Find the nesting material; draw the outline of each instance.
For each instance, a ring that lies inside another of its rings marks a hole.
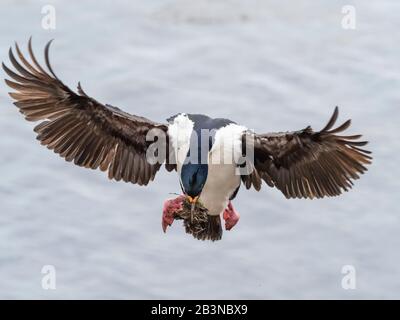
[[[208,210],[198,201],[195,205],[192,213],[192,205],[189,201],[185,199],[182,206],[183,208],[175,217],[175,219],[182,219],[185,230],[188,234],[192,234],[194,238],[201,240],[210,240],[214,241],[222,239],[222,232],[221,221],[219,216],[212,216],[208,215]]]

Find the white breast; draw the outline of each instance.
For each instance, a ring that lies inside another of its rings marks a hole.
[[[208,168],[208,175],[206,183],[200,196],[200,201],[209,211],[209,215],[218,215],[222,213],[227,206],[230,197],[236,189],[240,184],[240,176],[235,174],[235,168],[232,164],[226,165],[215,165],[211,164]]]

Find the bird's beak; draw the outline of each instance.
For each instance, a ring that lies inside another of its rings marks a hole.
[[[186,197],[189,202],[189,203],[194,204],[196,203],[199,197],[197,195],[196,197],[186,196]]]

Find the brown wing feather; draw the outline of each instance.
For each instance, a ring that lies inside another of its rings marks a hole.
[[[160,164],[150,165],[145,158],[148,143],[145,138],[148,131],[156,128],[166,132],[168,126],[153,122],[145,118],[129,114],[109,105],[103,105],[87,95],[78,84],[78,95],[72,91],[59,80],[51,67],[49,60],[49,53],[50,41],[45,48],[45,61],[48,71],[43,68],[37,61],[33,53],[31,41],[29,39],[28,50],[32,63],[28,62],[21,52],[17,44],[15,48],[20,62],[16,58],[10,47],[9,58],[16,71],[11,70],[3,63],[3,69],[13,80],[5,80],[7,85],[17,91],[9,94],[17,101],[13,102],[28,121],[41,121],[34,129],[40,142],[69,161],[73,161],[77,165],[93,169],[99,168],[103,171],[107,171],[110,179],[120,180],[145,185],[154,178],[156,173],[160,169]]]
[[[336,196],[351,188],[353,184],[352,180],[356,179],[368,169],[364,166],[371,163],[370,151],[358,148],[367,144],[367,141],[357,141],[362,135],[341,136],[336,134],[347,129],[351,123],[350,119],[336,128],[332,129],[338,117],[338,108],[336,107],[332,116],[325,127],[320,132],[315,132],[309,127],[299,131],[282,133],[262,134],[252,134],[252,143],[254,143],[254,166],[259,175],[268,185],[277,187],[288,198],[321,198],[325,196]],[[250,178],[243,177],[246,187],[251,187]],[[253,185],[259,190],[259,185]]]

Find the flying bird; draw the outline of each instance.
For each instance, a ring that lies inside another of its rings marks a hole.
[[[231,230],[239,220],[239,215],[231,204],[241,185],[260,191],[262,182],[281,191],[288,198],[319,198],[336,196],[350,189],[357,178],[367,170],[366,165],[371,163],[370,151],[360,148],[368,143],[360,140],[361,135],[341,135],[350,125],[350,119],[334,128],[338,115],[338,106],[334,111],[326,126],[317,132],[309,126],[299,131],[258,134],[228,119],[212,118],[205,115],[180,113],[170,118],[164,123],[155,122],[140,116],[130,114],[108,104],[103,104],[86,94],[79,83],[76,93],[68,87],[55,75],[49,61],[49,49],[51,41],[45,47],[45,63],[47,70],[39,64],[33,52],[31,38],[28,44],[29,62],[16,43],[15,52],[10,47],[9,58],[14,70],[2,64],[4,70],[12,80],[5,79],[6,84],[16,91],[9,93],[18,109],[28,121],[40,122],[34,129],[40,143],[70,162],[82,167],[106,171],[109,178],[145,186],[153,180],[162,166],[167,170],[177,172],[182,193],[178,198],[164,201],[162,224],[164,232],[173,222],[177,212],[182,209],[183,201],[193,204],[200,203],[208,210],[209,224],[206,231],[200,238],[215,240],[220,239],[222,234],[221,215],[225,222],[225,230]],[[155,141],[149,141],[148,136],[153,131],[164,134],[166,138],[157,140],[165,150],[164,161],[149,161],[149,150]],[[241,158],[242,162],[228,161],[223,154],[228,150],[232,153],[228,160]],[[203,134],[204,130],[211,132],[206,138]],[[250,150],[251,156],[246,154],[245,150]]]

